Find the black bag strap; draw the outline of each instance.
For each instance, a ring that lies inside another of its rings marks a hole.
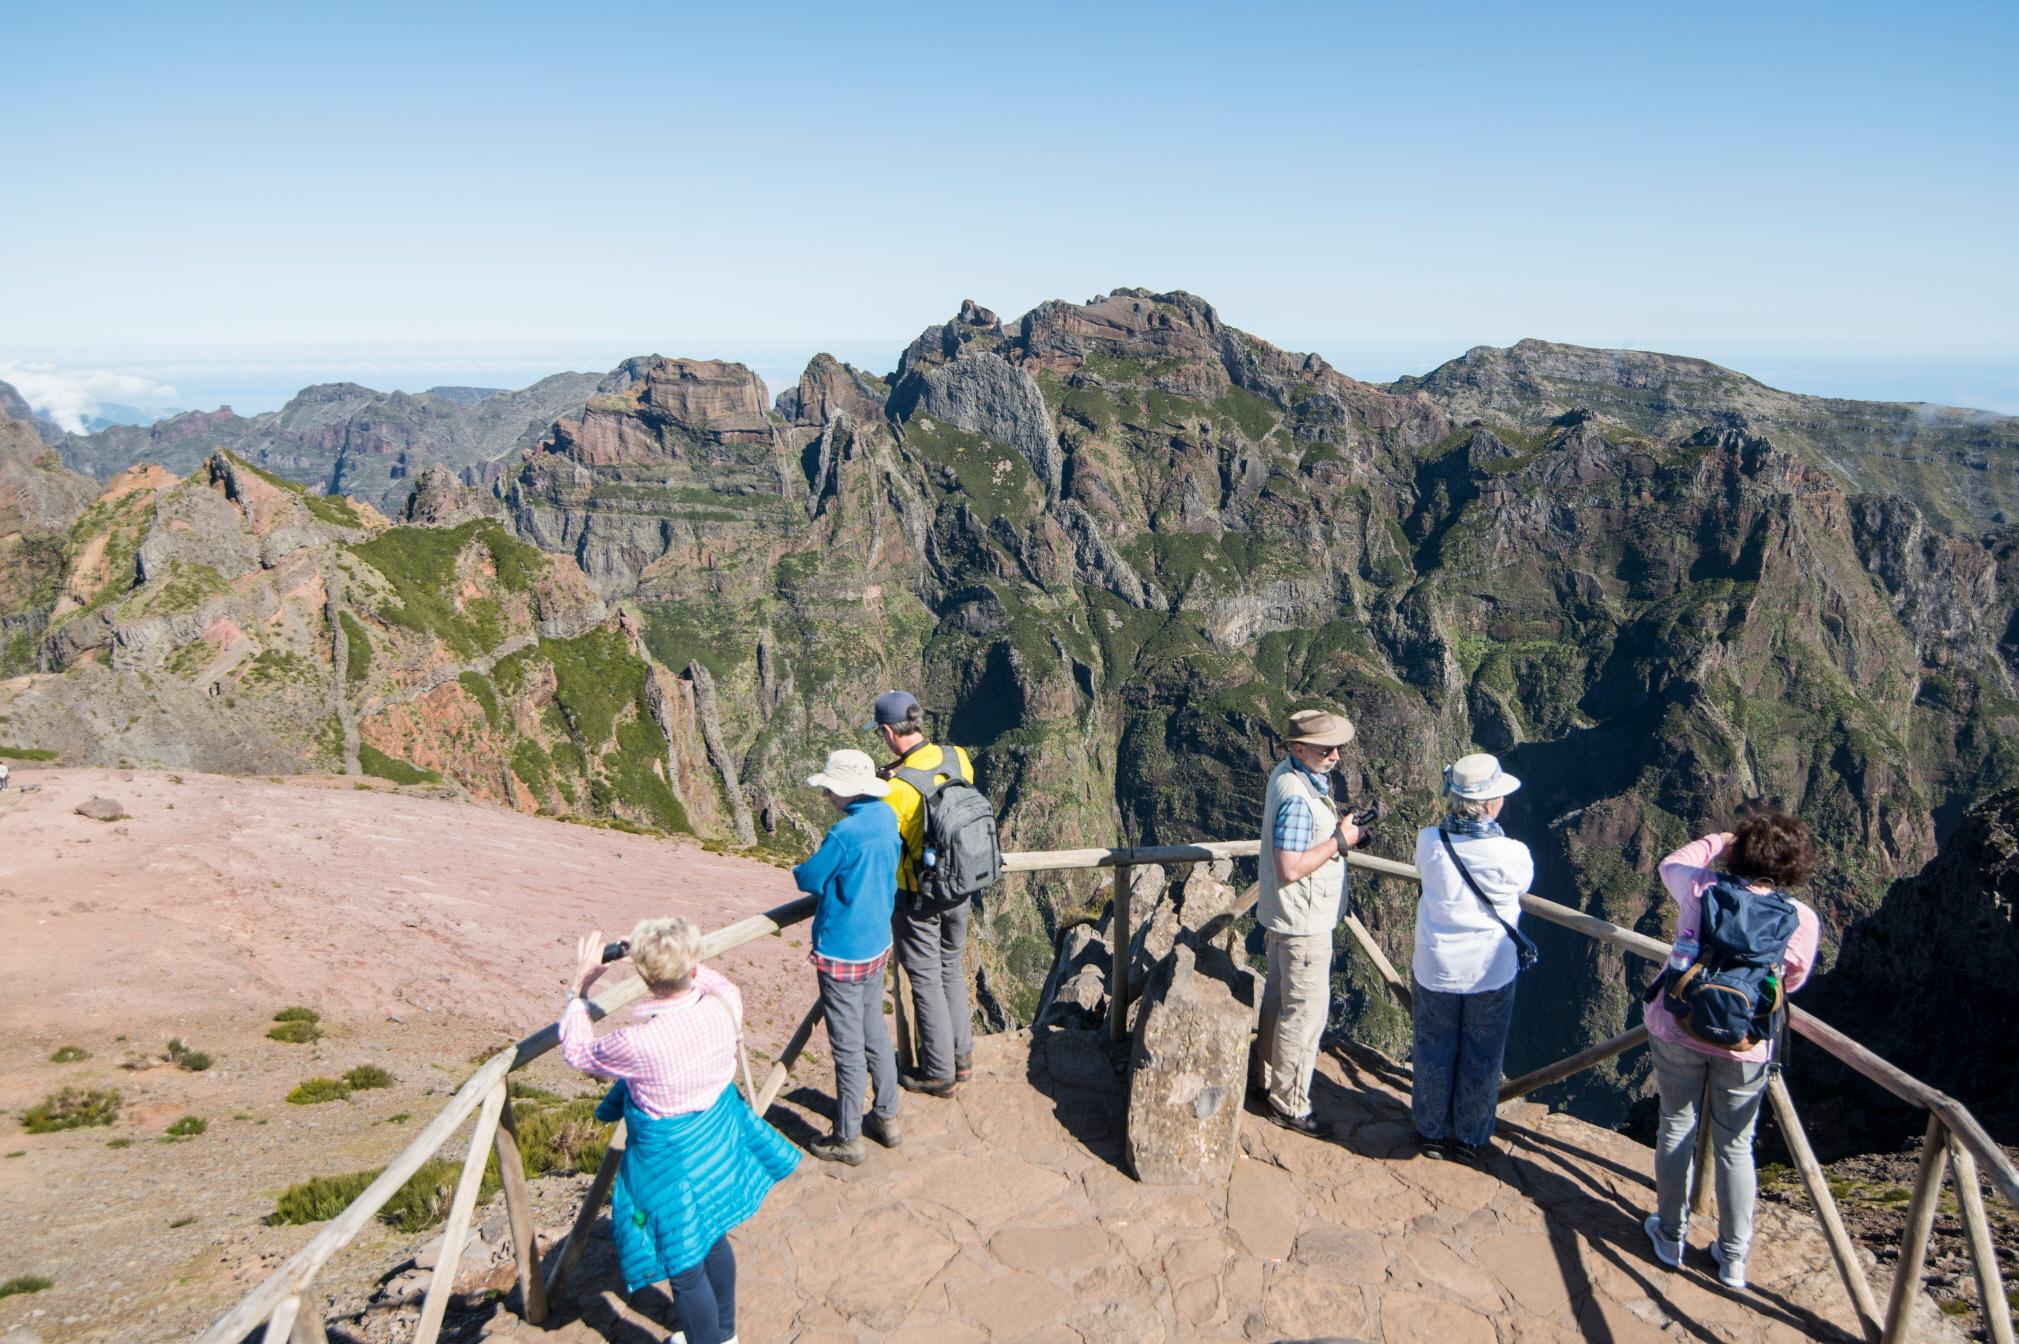
[[[1502,917],[1475,880],[1458,854],[1448,832],[1439,826],[1438,833],[1448,855],[1464,881],[1490,915],[1503,929],[1519,950],[1533,950],[1533,943]]]

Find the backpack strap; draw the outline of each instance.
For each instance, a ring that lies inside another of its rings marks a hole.
[[[1502,917],[1470,873],[1458,854],[1448,832],[1439,825],[1438,834],[1451,861],[1467,885],[1490,915],[1503,929],[1516,948],[1518,956],[1518,969],[1525,969],[1534,964],[1537,955],[1534,943]]]
[[[899,764],[891,768],[890,775],[908,784],[928,803],[936,799],[941,790],[958,775],[950,775],[946,780],[936,780],[933,772]]]

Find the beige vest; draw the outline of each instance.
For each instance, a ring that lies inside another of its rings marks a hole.
[[[1270,775],[1264,802],[1260,842],[1258,920],[1269,931],[1291,935],[1332,934],[1342,919],[1347,867],[1344,858],[1336,856],[1297,882],[1279,885],[1275,863],[1274,828],[1279,804],[1288,796],[1303,796],[1314,813],[1313,843],[1320,842],[1338,829],[1339,815],[1332,801],[1314,786],[1292,758],[1286,757]]]

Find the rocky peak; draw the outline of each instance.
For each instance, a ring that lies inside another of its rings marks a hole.
[[[489,492],[462,485],[444,467],[431,464],[421,472],[401,514],[402,521],[419,525],[449,527],[479,517],[502,518],[504,514],[503,504]]]
[[[968,298],[963,301],[958,314],[949,322],[926,330],[908,347],[900,358],[897,372],[900,378],[917,369],[947,363],[970,351],[977,352],[994,349],[1003,339],[1004,331],[998,315]]]
[[[29,421],[0,417],[0,539],[14,533],[62,532],[97,493],[98,487],[89,479],[62,466],[56,450],[43,442]]]
[[[29,425],[43,442],[50,444],[58,443],[64,436],[64,432],[52,422],[35,414],[32,408],[15,387],[4,381],[0,381],[0,422],[15,421]]]
[[[790,399],[791,419],[804,426],[826,426],[839,415],[846,414],[861,422],[873,422],[881,419],[888,390],[882,382],[822,352],[810,361]],[[781,413],[788,397],[781,393]]]

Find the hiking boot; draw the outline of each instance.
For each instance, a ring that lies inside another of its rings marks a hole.
[[[1268,1109],[1267,1118],[1282,1128],[1317,1139],[1330,1138],[1334,1128],[1328,1123],[1319,1120],[1311,1113],[1296,1117],[1287,1115],[1271,1104]]]
[[[1490,1142],[1477,1145],[1468,1144],[1454,1137],[1447,1144],[1451,1157],[1483,1170],[1491,1153]]]
[[[1685,1242],[1680,1238],[1671,1239],[1663,1232],[1659,1214],[1650,1214],[1644,1221],[1643,1226],[1657,1259],[1665,1266],[1672,1269],[1681,1267]]]
[[[906,1090],[942,1098],[950,1097],[958,1086],[957,1078],[936,1079],[908,1071],[903,1071],[899,1077],[900,1085]]]
[[[875,1141],[886,1148],[893,1149],[899,1146],[902,1138],[899,1120],[895,1116],[886,1118],[871,1112],[864,1120],[863,1131],[865,1136]]]
[[[1717,1266],[1716,1278],[1722,1285],[1735,1290],[1744,1291],[1748,1287],[1745,1275],[1746,1266],[1743,1258],[1727,1261],[1718,1242],[1713,1241],[1710,1248],[1712,1257]]]
[[[1450,1149],[1450,1141],[1445,1139],[1429,1139],[1418,1135],[1419,1154],[1429,1159],[1441,1161],[1451,1160],[1453,1155]]]
[[[956,1056],[954,1079],[955,1083],[964,1083],[971,1080],[973,1072],[973,1063],[972,1054],[964,1056]]]
[[[863,1143],[859,1137],[845,1140],[834,1133],[814,1138],[807,1147],[814,1157],[826,1161],[837,1162],[852,1166],[863,1164],[866,1155]]]

